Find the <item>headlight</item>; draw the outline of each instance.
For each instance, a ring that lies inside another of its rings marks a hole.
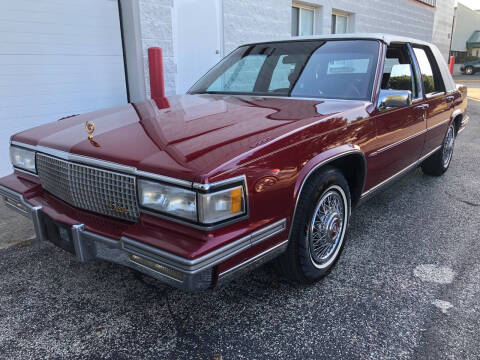
[[[35,156],[35,152],[30,150],[14,146],[10,146],[10,156],[11,162],[13,166],[36,174]]]
[[[236,218],[246,214],[246,198],[244,190],[244,185],[240,184],[241,180],[233,187],[216,191],[205,192],[192,190],[143,179],[138,179],[138,185],[139,203],[144,208],[168,215],[188,220],[191,222],[207,225],[215,224],[232,218]]]
[[[150,181],[142,180],[138,180],[139,200],[141,206],[169,215],[191,220],[196,221],[197,219],[196,192],[181,188]]]
[[[204,194],[199,194],[199,222],[206,224],[210,224],[214,223],[244,214],[245,214],[245,199],[243,186],[238,186],[230,189]]]

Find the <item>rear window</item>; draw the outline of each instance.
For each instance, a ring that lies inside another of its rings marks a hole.
[[[297,41],[262,44],[240,47],[224,59],[199,81],[194,86],[189,93],[211,93],[261,95],[273,95],[299,97],[352,99],[370,100],[378,57],[379,42],[371,40],[345,40],[319,41]]]

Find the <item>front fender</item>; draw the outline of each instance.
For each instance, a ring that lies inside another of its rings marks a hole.
[[[355,145],[348,144],[333,148],[319,154],[314,157],[309,161],[305,165],[301,170],[298,175],[294,189],[295,209],[298,198],[304,185],[310,176],[318,169],[322,166],[324,166],[333,161],[345,156],[355,153],[361,154],[364,160],[364,168],[366,169],[365,157],[359,146]]]

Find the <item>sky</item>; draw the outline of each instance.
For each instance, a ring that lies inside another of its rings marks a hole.
[[[459,2],[475,10],[480,9],[480,0],[459,0],[455,1],[458,3]]]

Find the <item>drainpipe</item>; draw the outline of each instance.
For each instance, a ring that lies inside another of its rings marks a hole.
[[[149,71],[151,98],[156,102],[157,106],[161,109],[169,107],[170,105],[165,95],[164,74],[163,60],[162,49],[158,47],[152,47],[148,49]]]

